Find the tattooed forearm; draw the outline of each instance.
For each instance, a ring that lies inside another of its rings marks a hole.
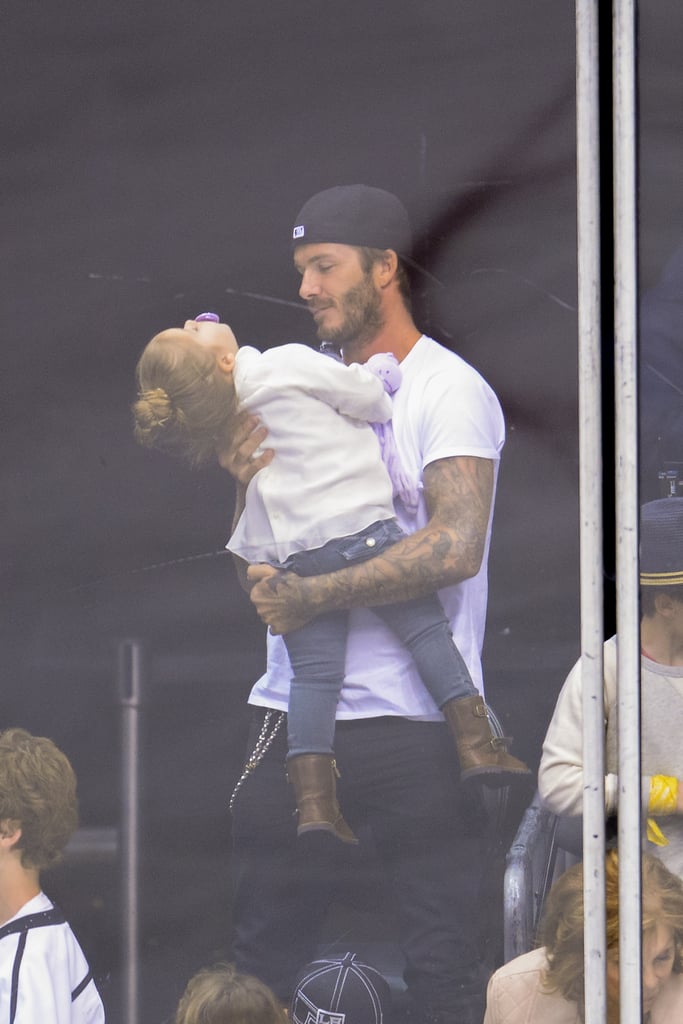
[[[430,517],[430,524],[441,523],[447,529],[452,546],[449,552],[449,565],[447,569],[455,576],[450,582],[455,582],[475,575],[479,569],[483,555],[493,492],[494,467],[491,461],[470,457],[460,457],[440,460],[427,466],[424,472],[424,486]]]
[[[484,550],[493,486],[493,464],[486,460],[467,457],[438,460],[425,469],[424,484],[430,519],[426,527],[407,537],[382,554],[369,561],[323,576],[300,580],[302,601],[319,611],[358,606],[370,606],[403,601],[426,594],[475,575],[479,569]]]

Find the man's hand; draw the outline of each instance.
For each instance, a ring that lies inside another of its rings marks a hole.
[[[267,429],[259,423],[258,418],[245,411],[238,413],[231,437],[225,447],[217,447],[218,463],[226,470],[245,488],[256,473],[271,462],[274,455],[273,449],[267,449],[255,458],[254,453],[267,436]]]
[[[291,632],[304,625],[315,616],[305,598],[305,579],[293,573],[279,571],[268,565],[252,564],[247,571],[247,577],[252,586],[250,592],[250,598],[259,616],[265,624],[269,625],[273,634],[279,635]]]

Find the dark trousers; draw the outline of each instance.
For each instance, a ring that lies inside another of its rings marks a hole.
[[[398,919],[399,937],[406,961],[405,981],[423,1020],[479,1024],[482,1018],[485,977],[478,960],[478,907],[485,813],[477,796],[459,788],[457,755],[445,724],[386,717],[336,723],[336,756],[341,776],[337,788],[345,817],[358,835],[371,834]],[[234,958],[239,969],[264,979],[283,1000],[288,1000],[295,974],[315,956],[320,927],[345,873],[352,869],[353,852],[332,841],[314,856],[306,843],[296,839],[295,804],[285,775],[286,736],[284,725],[264,758],[239,791],[233,811],[235,948]],[[264,715],[256,710],[249,750],[253,747]]]

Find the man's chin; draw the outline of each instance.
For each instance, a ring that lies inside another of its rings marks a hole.
[[[347,334],[343,332],[338,332],[320,327],[317,330],[317,336],[320,342],[325,342],[335,348],[339,349],[351,347],[355,344],[355,339],[349,338]]]
[[[348,337],[348,332],[341,330],[336,330],[325,323],[325,318],[315,319],[316,327],[316,332],[320,341],[327,341],[339,347],[350,339]]]
[[[317,337],[321,340],[331,340],[331,336],[335,333],[333,329],[325,326],[326,320],[324,312],[319,315],[312,314],[316,328]]]
[[[348,327],[342,326],[335,329],[325,325],[323,321],[316,321],[316,328],[317,337],[322,342],[328,342],[333,346],[346,352],[360,352],[372,344],[376,333],[377,325],[371,324],[365,329],[357,329],[352,332]]]

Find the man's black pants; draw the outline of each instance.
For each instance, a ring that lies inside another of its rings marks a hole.
[[[478,908],[485,813],[476,792],[459,788],[457,755],[446,724],[383,717],[336,723],[335,751],[339,770],[338,795],[344,816],[358,835],[371,834],[398,918],[401,945],[406,959],[405,982],[422,1019],[479,1023],[483,1016],[483,971],[478,961],[480,916]],[[342,844],[325,836],[319,847],[296,837],[295,803],[285,775],[286,727],[284,723],[269,751],[238,792],[233,811],[235,960],[239,969],[262,978],[286,1002],[295,976],[303,965],[315,957],[321,924],[354,857]],[[263,720],[264,710],[256,709],[249,742],[250,754]]]

